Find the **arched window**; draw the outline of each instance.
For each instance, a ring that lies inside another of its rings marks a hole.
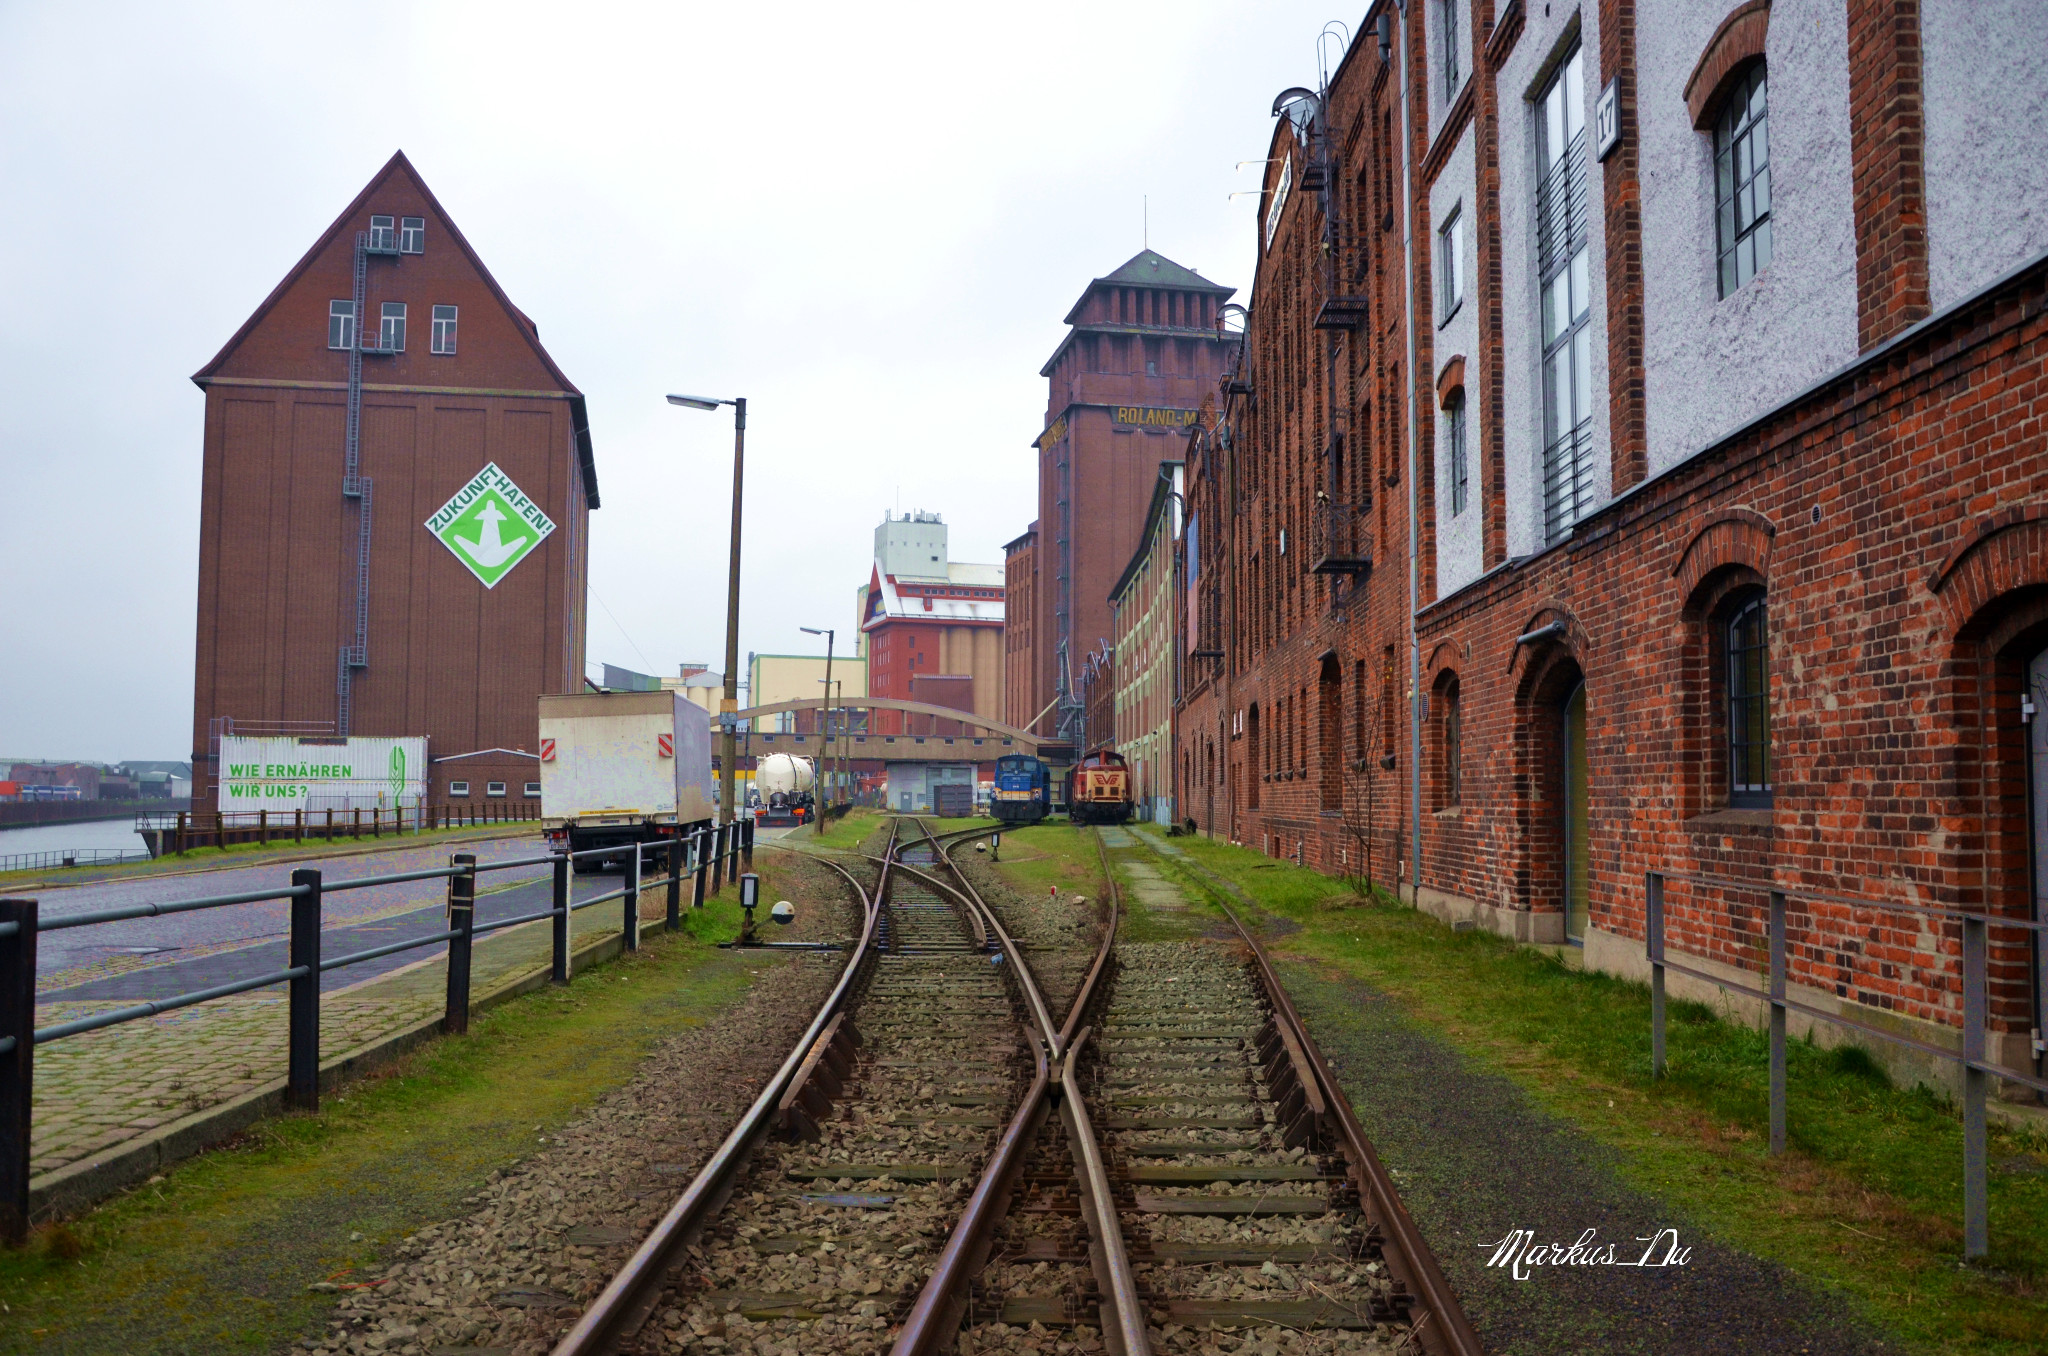
[[[1725,299],[1770,265],[1772,254],[1771,196],[1768,147],[1765,64],[1758,60],[1733,81],[1714,126],[1715,180],[1719,293]]]
[[[1466,507],[1469,481],[1466,439],[1466,402],[1463,387],[1451,390],[1443,406],[1450,492],[1451,513],[1454,517],[1461,514]]]
[[[1767,618],[1765,597],[1760,592],[1737,604],[1729,615],[1724,636],[1727,667],[1726,690],[1729,805],[1734,808],[1769,808],[1772,803]]]
[[[1454,679],[1443,687],[1441,702],[1442,809],[1461,805],[1462,777],[1462,728],[1458,682]]]

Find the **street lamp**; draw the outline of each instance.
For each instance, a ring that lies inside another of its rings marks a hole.
[[[828,640],[828,650],[824,681],[824,706],[821,711],[821,727],[825,740],[826,754],[821,757],[816,781],[820,793],[817,799],[821,802],[829,799],[824,787],[824,778],[827,762],[830,757],[832,735],[830,725],[832,691],[831,686],[831,675],[835,630],[831,628],[818,628],[800,627],[801,632],[812,635],[825,634]],[[825,830],[821,803],[817,826],[817,831],[821,836]]]
[[[673,394],[666,396],[669,404],[712,413],[725,404],[735,408],[735,437],[724,686],[719,717],[721,732],[721,812],[723,824],[736,823],[736,758],[738,630],[741,547],[744,435],[746,424],[746,398],[720,399]]]

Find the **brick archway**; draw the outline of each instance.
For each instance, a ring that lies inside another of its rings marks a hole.
[[[1693,127],[1701,131],[1709,130],[1724,94],[1745,65],[1764,56],[1771,0],[1746,0],[1724,18],[1702,53],[1682,92]]]
[[[1746,508],[1732,508],[1710,515],[1699,525],[1671,568],[1684,606],[1690,609],[1700,596],[1700,585],[1711,575],[1730,566],[1742,566],[1767,580],[1776,526],[1762,514]]]

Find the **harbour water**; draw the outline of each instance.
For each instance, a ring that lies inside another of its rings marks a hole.
[[[0,857],[18,854],[90,848],[141,851],[147,846],[134,828],[134,817],[125,816],[118,819],[0,828]]]

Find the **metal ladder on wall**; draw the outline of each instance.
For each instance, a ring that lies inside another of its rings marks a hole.
[[[381,320],[378,347],[366,350],[365,337],[367,330],[367,260],[372,253],[398,256],[397,244],[372,249],[369,231],[356,232],[353,260],[353,297],[354,331],[349,349],[345,428],[345,463],[342,491],[345,500],[354,499],[358,507],[355,581],[356,597],[353,642],[340,647],[337,668],[337,736],[351,734],[353,671],[367,667],[367,630],[370,554],[373,518],[373,478],[360,474],[360,427],[363,359],[365,351],[386,356],[395,351],[381,347]]]

